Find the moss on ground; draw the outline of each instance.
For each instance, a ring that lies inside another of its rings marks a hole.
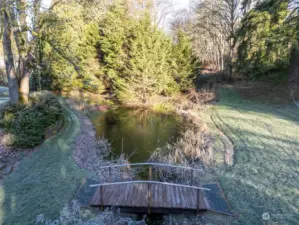
[[[299,220],[299,128],[299,109],[293,105],[276,106],[266,105],[244,99],[237,94],[232,88],[225,88],[220,91],[221,97],[220,103],[207,112],[215,124],[233,143],[235,148],[234,165],[226,168],[218,169],[217,176],[226,195],[237,217],[235,224],[296,224]],[[270,220],[263,220],[263,214],[266,219],[268,214],[270,215]]]
[[[0,187],[0,224],[4,225],[9,224],[19,225],[34,224],[36,216],[43,213],[47,218],[56,218],[59,214],[60,210],[73,198],[79,185],[85,174],[85,172],[77,167],[72,158],[72,148],[73,142],[80,130],[80,122],[75,113],[64,107],[64,113],[66,120],[64,129],[56,136],[46,141],[29,157],[25,159],[20,163],[12,174],[5,179]]]

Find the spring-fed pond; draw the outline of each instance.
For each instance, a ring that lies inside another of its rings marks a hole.
[[[172,114],[157,113],[147,109],[134,109],[121,107],[116,109],[110,110],[106,112],[96,112],[91,115],[91,119],[96,129],[96,133],[98,137],[103,137],[107,139],[111,142],[112,151],[111,158],[119,158],[123,153],[130,163],[143,162],[147,161],[156,149],[164,146],[168,143],[174,143],[179,138],[186,127],[185,122],[179,116]]]

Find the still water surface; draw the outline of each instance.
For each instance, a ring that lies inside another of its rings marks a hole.
[[[98,137],[105,137],[111,142],[114,158],[119,157],[123,152],[131,163],[140,162],[144,162],[148,160],[157,147],[161,147],[168,143],[172,143],[176,141],[184,127],[183,121],[177,116],[158,113],[149,110],[141,109],[118,108],[107,112],[101,112],[93,113],[91,116],[92,121],[96,128],[96,133]]]

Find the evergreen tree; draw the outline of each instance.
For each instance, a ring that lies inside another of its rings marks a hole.
[[[100,37],[99,32],[98,24],[94,22],[90,22],[84,26],[83,31],[83,35],[81,40],[78,46],[76,53],[81,64],[84,69],[83,80],[83,85],[84,89],[89,91],[94,92],[100,93],[104,88],[102,80],[102,75],[100,70],[100,66],[98,60],[98,51],[97,49]]]
[[[64,4],[59,4],[45,20],[40,38],[42,53],[42,61],[47,62],[42,72],[43,81],[49,81],[53,89],[69,91],[75,89],[97,92],[101,92],[105,89],[122,101],[140,101],[147,102],[152,95],[169,95],[178,91],[183,91],[189,88],[193,81],[195,65],[192,54],[190,40],[183,32],[178,32],[175,42],[172,42],[170,37],[153,25],[150,13],[145,9],[140,10],[138,15],[131,15],[127,3],[116,3],[108,6],[103,18],[99,21],[86,16],[86,10],[83,4],[70,0]]]
[[[255,8],[247,13],[242,21],[242,25],[238,32],[238,35],[240,43],[238,50],[238,71],[243,75],[255,79],[259,79],[264,77],[272,79],[278,79],[286,78],[287,71],[289,64],[290,43],[294,36],[294,28],[285,23],[285,20],[288,14],[288,0],[279,1],[273,0],[268,0],[258,4],[257,4]]]
[[[290,3],[293,8],[293,10],[290,17],[289,17],[287,21],[290,26],[291,27],[295,27],[295,36],[294,40],[292,44],[292,47],[290,59],[289,80],[288,78],[290,88],[297,87],[298,87],[299,83],[299,2],[297,1],[291,1],[291,3]]]
[[[145,15],[139,20],[134,28],[133,33],[130,39],[129,58],[128,63],[123,80],[123,85],[119,92],[120,99],[140,100],[146,102],[153,94],[170,94],[178,90],[178,86],[175,82],[171,73],[171,67],[169,61],[171,54],[171,40],[168,38],[161,32],[151,25],[151,20],[149,14],[145,13]]]
[[[42,84],[43,88],[47,87],[56,90],[61,90],[68,91],[76,89],[77,90],[85,90],[100,93],[103,89],[102,79],[100,76],[100,69],[98,59],[97,47],[99,40],[99,35],[97,23],[89,20],[85,20],[85,8],[77,2],[68,2],[65,4],[58,4],[54,8],[51,14],[45,15],[45,18],[42,22],[43,24],[40,37],[38,37],[42,43],[43,61],[43,69],[41,75],[43,81]],[[51,81],[50,85],[47,81]]]
[[[105,17],[99,26],[100,28],[100,36],[98,48],[100,61],[101,69],[103,76],[105,76],[106,86],[108,89],[114,92],[119,89],[122,85],[122,79],[120,79],[123,75],[125,70],[128,54],[128,39],[130,35],[132,23],[132,19],[128,13],[128,8],[126,4],[112,4],[108,9]]]
[[[194,56],[193,57],[192,50],[192,45],[190,40],[186,33],[180,29],[175,33],[175,42],[173,46],[173,57],[172,61],[173,71],[173,75],[175,80],[178,84],[180,88],[180,90],[184,91],[191,87],[195,78],[197,70],[199,66],[199,64]]]

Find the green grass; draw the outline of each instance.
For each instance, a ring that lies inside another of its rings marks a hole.
[[[48,218],[56,218],[59,214],[60,210],[73,198],[80,182],[84,176],[85,172],[79,169],[74,163],[72,159],[72,145],[74,140],[80,129],[80,121],[74,113],[65,107],[64,112],[66,117],[66,121],[64,130],[54,137],[44,142],[31,156],[26,158],[20,163],[12,174],[5,179],[0,187],[0,224],[7,225],[9,224],[20,225],[34,224],[36,216],[43,213]]]
[[[220,91],[220,103],[207,112],[216,125],[233,143],[235,147],[234,164],[232,167],[217,169],[217,176],[232,208],[237,217],[235,224],[248,224],[252,225],[259,224],[298,224],[299,218],[299,109],[295,105],[275,106],[266,105],[241,98],[232,88],[225,88]],[[270,213],[270,220],[266,221],[262,219],[263,213]]]
[[[299,217],[299,109],[293,105],[276,106],[266,105],[244,99],[237,94],[233,89],[225,88],[220,91],[220,103],[207,111],[205,116],[210,118],[208,125],[213,129],[219,128],[233,143],[235,147],[234,164],[229,167],[217,168],[216,175],[233,210],[237,217],[233,224],[251,225],[270,224],[298,224]],[[72,111],[65,109],[65,114],[67,119],[64,131],[43,143],[39,150],[23,160],[12,174],[5,179],[0,187],[0,224],[5,224],[21,225],[34,224],[37,214],[44,214],[48,218],[56,218],[65,204],[73,198],[82,178],[86,174],[75,165],[72,160],[72,144],[80,129],[80,122]],[[263,213],[270,213],[270,221],[264,221],[262,217]],[[220,147],[226,146],[218,143]]]

